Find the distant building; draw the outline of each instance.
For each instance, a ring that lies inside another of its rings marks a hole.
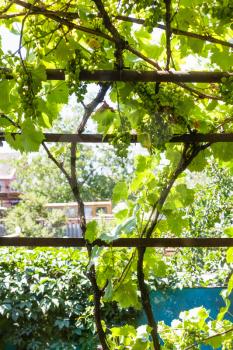
[[[15,174],[15,170],[12,164],[12,161],[18,158],[18,153],[0,153],[0,206],[5,207],[9,207],[19,202],[19,199],[20,193],[16,191],[12,188],[12,184],[15,180],[16,178]]]

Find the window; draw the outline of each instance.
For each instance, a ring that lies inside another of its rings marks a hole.
[[[92,217],[92,208],[90,207],[85,206],[85,210],[84,208],[85,212],[85,216],[88,217]]]
[[[67,217],[72,218],[76,218],[77,216],[77,208],[73,207],[70,207],[66,209],[66,213]]]
[[[107,208],[105,207],[97,207],[96,210],[96,215],[107,214]]]

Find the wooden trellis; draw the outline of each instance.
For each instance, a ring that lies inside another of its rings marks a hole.
[[[233,238],[119,238],[108,243],[99,239],[93,242],[92,245],[97,245],[97,246],[118,248],[121,247],[186,247],[219,247],[228,247],[233,246]],[[38,247],[86,247],[87,244],[84,238],[40,238],[10,237],[0,237],[0,246],[14,246],[21,247],[19,246]]]
[[[131,82],[153,82],[194,83],[220,83],[223,78],[233,77],[233,73],[231,72],[189,71],[191,72],[171,71],[160,71],[120,70],[95,70],[93,71],[81,70],[79,74],[79,81],[100,82],[114,82],[118,81]],[[47,69],[46,72],[47,76],[47,80],[65,80],[65,71],[62,69]],[[2,68],[0,68],[0,72],[4,73],[6,79],[13,79],[13,77],[10,70]]]
[[[233,246],[233,238],[120,238],[108,243],[104,241],[98,240],[94,241],[92,244],[105,247],[161,247],[203,247],[207,248],[222,247],[229,247]],[[22,246],[33,247],[86,247],[86,241],[81,238],[46,238],[4,237],[0,237],[0,246],[11,246],[18,247]],[[108,143],[114,135],[106,135],[103,139],[103,135],[99,134],[58,134],[45,133],[44,136],[46,142],[63,142],[70,143],[74,142],[79,143]],[[195,133],[193,134],[174,135],[168,142],[177,143],[218,142],[233,142],[233,133],[229,133],[217,134],[219,133],[205,134]],[[132,135],[131,143],[137,143],[137,135]],[[4,141],[5,139],[4,133],[0,133],[0,141]],[[11,135],[16,137],[16,133]]]
[[[90,134],[53,133],[44,133],[44,142],[50,142],[59,143],[57,142],[66,143],[109,143],[114,137],[114,135]],[[195,133],[190,134],[177,134],[172,136],[168,143],[192,143],[207,142],[211,143],[222,142],[233,142],[233,133],[213,133],[207,134]],[[131,143],[135,143],[139,142],[137,136],[138,135],[131,135]],[[0,133],[0,141],[5,141],[5,137],[4,133]],[[16,135],[20,135],[20,133],[11,133],[13,139]]]
[[[128,82],[164,82],[183,83],[187,82],[218,83],[225,77],[233,77],[233,72],[182,72],[160,71],[138,71],[116,70],[106,70],[88,71],[82,70],[79,76],[80,81],[105,82],[121,81]],[[100,240],[97,240],[91,244],[100,246],[111,247],[207,247],[228,247],[233,246],[233,238],[120,238],[108,243]],[[33,238],[11,237],[0,237],[0,246],[15,246],[44,247],[85,247],[87,243],[83,238]],[[44,133],[44,142],[67,143],[108,143],[115,135],[88,134],[52,133]],[[194,133],[189,134],[173,135],[168,142],[173,143],[194,143],[205,142],[209,143],[224,142],[233,142],[233,133],[210,133],[208,134]],[[65,80],[65,71],[61,69],[46,69],[47,80]],[[0,71],[5,74],[5,79],[14,79],[10,71],[0,67]],[[138,143],[137,135],[131,135],[131,143]],[[0,133],[0,141],[4,141],[5,137],[4,133]],[[13,138],[21,133],[11,133]]]

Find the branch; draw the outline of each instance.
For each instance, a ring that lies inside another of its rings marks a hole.
[[[146,62],[153,66],[158,70],[162,71],[162,69],[159,64],[155,61],[149,58],[128,44],[126,45],[126,49],[132,53],[136,56],[140,58]]]
[[[98,31],[82,26],[75,24],[74,23],[67,20],[56,15],[56,13],[51,11],[48,11],[39,7],[28,4],[23,1],[19,0],[14,0],[15,3],[22,7],[30,9],[36,14],[42,14],[48,18],[52,19],[66,26],[70,29],[75,29],[92,35],[101,37],[111,42],[114,42],[118,47],[122,45],[122,49],[126,49],[133,53],[137,56],[156,67],[157,69],[161,69],[161,67],[155,62],[151,60],[133,48],[121,38],[121,45],[119,42],[119,37],[115,38],[108,35],[98,30]],[[99,2],[99,0],[95,1]]]
[[[0,10],[0,15],[4,14],[6,12],[10,9],[14,2],[14,0],[10,0],[12,1],[9,1],[9,4],[5,6],[5,7],[1,12]]]
[[[152,329],[151,334],[155,350],[160,350],[160,346],[158,332],[157,323],[154,318],[151,304],[150,299],[149,290],[145,282],[145,278],[143,268],[143,262],[144,258],[145,248],[138,248],[137,272],[137,274],[138,286],[141,293],[141,300],[143,308],[147,318],[148,324]]]
[[[84,203],[81,197],[80,190],[80,185],[77,179],[76,163],[77,143],[72,141],[71,146],[71,152],[70,163],[71,175],[69,183],[73,194],[78,204],[78,216],[80,219],[80,225],[82,232],[83,237],[85,238],[86,224],[85,212],[84,207]]]
[[[100,289],[97,282],[96,272],[94,264],[91,264],[87,275],[90,281],[93,290],[94,302],[94,312],[95,322],[99,339],[101,343],[103,350],[109,350],[109,347],[107,343],[106,336],[105,332],[102,325],[102,320],[101,299],[104,291]],[[86,223],[84,202],[81,197],[80,188],[81,184],[77,181],[77,175],[76,164],[77,142],[71,142],[71,156],[70,163],[71,173],[70,186],[78,204],[78,211],[80,219],[80,225],[84,239],[87,227]],[[94,110],[104,97],[110,85],[108,84],[102,84],[101,88],[97,95],[88,106],[84,106],[84,114],[81,122],[77,130],[78,134],[83,131],[88,120]],[[85,240],[87,250],[90,261],[92,254],[92,245]]]
[[[112,23],[108,14],[105,9],[103,4],[101,0],[93,0],[100,14],[103,19],[104,25],[106,28],[112,35],[116,44],[120,46],[121,45],[125,42],[124,41],[120,35],[117,30]]]
[[[87,122],[89,118],[98,105],[102,102],[110,86],[110,84],[101,84],[101,87],[96,97],[86,106],[84,106],[84,114],[82,120],[79,125],[77,129],[77,133],[79,134],[83,133],[84,130]]]
[[[60,11],[53,12],[55,11],[46,10],[46,13],[49,14],[53,15],[55,14],[58,16],[66,17],[67,19],[71,20],[79,18],[79,16],[77,13]],[[2,11],[0,14],[0,19],[7,19],[24,16],[26,13],[27,12],[23,12],[8,14],[2,14]],[[31,15],[36,15],[41,14],[43,15],[44,13],[43,8],[41,12],[39,10],[35,12],[31,11],[30,14]]]
[[[108,14],[101,0],[93,0],[96,6],[99,11],[104,23],[105,28],[111,33],[115,41],[116,49],[115,53],[116,61],[116,67],[120,70],[124,68],[123,55],[123,49],[124,51],[126,45],[126,41],[123,39],[117,30],[112,23]]]
[[[190,91],[192,94],[197,96],[198,98],[202,99],[209,98],[207,99],[218,100],[224,100],[221,97],[213,95],[210,95],[206,93],[203,93],[196,89],[187,85],[187,84],[182,83],[178,83],[176,84],[182,87],[188,91]]]
[[[205,41],[233,48],[233,43],[229,42],[219,39],[215,38],[210,35],[202,35],[186,31],[178,29],[179,28],[171,28],[171,32],[174,34],[179,35],[186,36]],[[145,24],[145,20],[143,19],[132,18],[132,17],[123,16],[117,15],[119,16],[114,17],[119,20],[143,25]],[[155,27],[163,30],[166,30],[166,26],[161,24],[156,24]]]
[[[153,232],[158,220],[160,213],[167,198],[175,182],[179,176],[190,164],[195,157],[202,151],[209,147],[211,143],[208,143],[203,145],[189,144],[185,144],[181,158],[173,174],[167,184],[162,191],[158,201],[156,203],[153,208],[152,221],[151,225],[145,231],[144,229],[143,236],[145,233],[146,237],[146,238],[150,238]]]
[[[3,118],[10,122],[13,126],[19,129],[21,129],[20,125],[12,120],[10,117],[4,114],[1,114],[0,112],[0,118]]]
[[[115,43],[119,49],[120,45],[119,47],[118,39],[114,37],[112,37],[100,31],[93,30],[93,29],[82,26],[80,26],[69,21],[56,15],[56,13],[51,13],[51,11],[48,12],[47,10],[33,5],[28,4],[23,1],[19,0],[14,0],[14,3],[18,4],[18,5],[32,10],[33,12],[42,14],[49,18],[50,18],[66,26],[70,29],[76,29],[95,36],[98,36]],[[126,49],[145,61],[155,67],[156,69],[161,70],[161,68],[158,63],[152,60],[141,53],[132,47],[125,41],[122,38],[121,44],[125,43],[124,44],[122,48],[122,49]],[[205,95],[197,90],[194,89],[193,92],[195,92],[198,97],[201,98],[213,98],[209,95]],[[184,86],[186,85],[181,85],[181,86],[191,92],[191,88]],[[95,0],[98,5],[101,4],[100,0]],[[112,26],[111,29],[112,31]]]
[[[80,224],[82,231],[84,237],[85,237],[86,225],[85,212],[84,208],[84,204],[81,197],[79,185],[77,180],[76,167],[76,147],[77,143],[73,142],[71,146],[71,159],[70,163],[71,171],[71,176],[68,174],[61,163],[59,163],[49,150],[43,141],[43,146],[47,153],[49,158],[53,161],[60,170],[66,177],[68,181],[74,196],[78,204],[80,220]],[[94,299],[94,313],[96,326],[98,335],[103,348],[103,350],[109,350],[106,340],[106,336],[102,326],[101,319],[102,312],[101,311],[101,299],[102,293],[97,284],[95,266],[92,264],[88,273],[88,277],[91,283],[93,291]],[[87,248],[89,259],[91,258],[92,251],[92,247],[84,238],[84,244]]]
[[[159,199],[154,205],[152,209],[151,218],[152,222],[148,227],[148,222],[142,232],[141,236],[145,235],[148,240],[150,238],[158,221],[161,210],[175,182],[178,177],[187,167],[202,149],[203,150],[209,146],[209,144],[203,145],[201,146],[193,144],[185,144],[181,158],[173,174],[167,184],[162,191]],[[149,325],[152,329],[151,334],[153,340],[154,348],[159,350],[160,348],[157,326],[157,322],[155,321],[149,296],[149,292],[145,279],[143,267],[143,262],[146,250],[145,246],[138,248],[137,272],[137,276],[139,289],[141,293],[141,299],[142,303],[147,319]]]
[[[169,71],[170,62],[171,56],[171,20],[171,0],[164,0],[166,8],[166,45],[167,55],[166,70]]]
[[[205,41],[222,45],[224,46],[233,48],[233,43],[222,40],[214,37],[210,35],[203,35],[186,31],[176,28],[171,28],[171,30],[172,34],[186,36]],[[58,11],[54,12],[55,11],[46,10],[46,14],[49,15],[54,15],[66,17],[68,19],[74,19],[79,18],[79,14],[71,12]],[[142,19],[138,19],[136,18],[119,15],[115,16],[114,17],[118,20],[125,21],[129,22],[144,25],[146,20]],[[2,19],[6,19],[14,17],[21,16],[25,15],[25,13],[18,13],[6,15],[2,13],[7,11],[5,10],[0,13],[0,18]],[[45,15],[45,11],[39,7],[35,7],[37,8],[35,12],[33,10],[31,13],[32,15],[36,14],[40,14]],[[158,28],[162,30],[166,30],[166,26],[158,23],[154,28]],[[29,4],[25,3],[21,2],[22,3],[17,3],[21,6],[25,7]]]
[[[46,145],[44,140],[42,143],[42,145],[45,150],[47,154],[49,159],[51,159],[58,168],[64,175],[68,181],[69,183],[70,181],[70,176],[63,166],[63,164],[57,161],[57,160],[52,154],[47,146]]]
[[[0,14],[0,19],[8,19],[18,17],[27,15],[26,14],[26,12],[20,12],[20,13],[4,14]]]
[[[90,34],[94,36],[101,37],[109,41],[114,42],[114,39],[106,34],[98,30],[99,31],[93,29],[78,25],[64,18],[59,17],[55,12],[33,5],[32,5],[20,0],[14,0],[14,3],[22,7],[27,9],[31,9],[31,14],[40,14],[57,22],[62,24],[62,25],[66,26],[70,29],[74,29]]]

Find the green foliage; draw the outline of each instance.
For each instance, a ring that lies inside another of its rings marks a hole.
[[[96,334],[92,319],[93,306],[89,296],[91,292],[90,284],[84,272],[87,258],[86,253],[73,249],[38,249],[33,250],[2,248],[0,262],[0,322],[1,326],[0,335],[0,344],[8,343],[15,344],[21,349],[76,349],[91,350],[95,348],[97,344]],[[113,302],[105,306],[104,312],[107,319],[112,326],[119,326],[122,321],[131,323],[135,323],[136,312],[132,310],[120,311]]]
[[[128,188],[126,183],[124,182],[118,182],[115,186],[113,190],[113,195],[112,197],[114,205],[122,200],[126,200],[128,197]]]
[[[20,202],[17,206],[13,207],[9,210],[5,220],[5,223],[8,234],[19,235],[30,237],[38,237],[59,235],[62,226],[64,226],[66,221],[64,211],[49,212],[45,206],[47,202],[45,197],[40,197],[32,193],[28,193],[24,195],[23,194]]]
[[[87,223],[87,228],[85,233],[85,237],[91,244],[97,237],[97,225],[98,225],[96,221],[94,220],[91,221]]]
[[[91,147],[85,150],[81,145],[79,151],[79,157],[77,161],[77,172],[80,180],[83,184],[81,191],[83,201],[109,200],[112,195],[113,188],[118,181],[127,177],[131,168],[131,162],[130,158],[126,169],[123,163],[116,157],[111,149],[104,149],[97,159],[95,152],[95,148]],[[17,180],[13,184],[14,189],[22,193],[35,193],[35,195],[45,197],[48,202],[72,202],[74,199],[69,187],[67,180],[64,175],[60,173],[60,170],[43,154],[32,157],[23,155],[12,162],[12,167],[14,167],[17,175]],[[69,154],[69,149],[63,146],[58,146],[51,149],[54,155],[59,158],[61,162],[68,167],[70,159]],[[108,167],[108,159],[110,156],[112,160],[111,167]]]
[[[21,349],[54,349],[59,346],[59,349],[76,349],[78,344],[78,349],[92,349],[96,341],[91,315],[92,311],[92,307],[87,297],[90,292],[90,287],[86,278],[82,271],[83,265],[84,254],[76,250],[54,250],[39,249],[26,251],[22,249],[2,249],[0,265],[0,275],[1,285],[0,292],[1,296],[0,317],[3,327],[1,327],[1,342],[9,342],[15,344]]]
[[[192,349],[200,349],[202,345],[210,345],[212,349],[217,349],[222,345],[222,349],[229,350],[232,348],[232,336],[231,332],[224,333],[225,330],[232,330],[232,324],[228,321],[209,321],[209,314],[207,310],[202,307],[196,308],[187,311],[181,312],[178,320],[173,320],[171,326],[172,327],[167,326],[162,322],[159,323],[159,329],[160,335],[164,343],[161,349],[175,349],[179,350]]]
[[[118,327],[111,328],[111,334],[108,339],[109,343],[112,348],[120,350],[124,350],[127,345],[128,350],[129,349],[134,350],[147,350],[151,349],[152,344],[148,335],[149,330],[150,332],[150,327],[148,326],[141,326],[136,329],[131,326],[127,325],[120,328]]]
[[[49,10],[54,14],[35,11],[25,18],[19,15],[24,8],[23,3],[6,7],[2,3],[1,10],[4,14],[0,21],[0,25],[6,27],[18,40],[20,32],[19,28],[23,24],[21,39],[21,46],[16,53],[0,51],[0,66],[6,68],[1,71],[0,89],[2,98],[0,104],[1,112],[8,115],[14,123],[2,126],[6,132],[19,131],[23,128],[25,121],[30,122],[30,129],[34,130],[33,142],[29,140],[27,133],[15,141],[8,137],[8,142],[17,149],[36,152],[42,140],[41,132],[52,124],[58,117],[62,106],[68,102],[68,95],[75,94],[79,102],[83,102],[88,91],[86,83],[79,80],[80,70],[113,69],[118,65],[115,49],[115,44],[105,27],[94,2],[90,4],[83,1],[79,4],[72,0],[64,10],[64,2],[49,4]],[[225,79],[220,87],[203,84],[194,84],[185,89],[183,85],[171,84],[156,86],[152,83],[131,84],[122,82],[111,86],[110,100],[118,106],[116,112],[98,113],[94,116],[102,133],[115,132],[118,136],[113,142],[119,155],[124,156],[129,145],[129,133],[139,132],[141,143],[151,151],[155,148],[162,149],[172,133],[181,133],[193,129],[203,132],[209,132],[218,125],[218,120],[215,116],[216,109],[222,116],[230,107],[232,86],[231,79]],[[124,68],[132,70],[150,70],[155,68],[158,62],[163,70],[166,60],[165,33],[157,30],[158,23],[166,23],[166,7],[164,1],[138,1],[136,5],[132,0],[119,2],[107,0],[104,4],[110,19],[118,32],[123,44],[127,43],[123,52]],[[179,29],[217,38],[227,42],[231,36],[229,26],[232,4],[228,1],[209,1],[203,2],[196,0],[189,7],[187,0],[182,0],[179,4],[171,3],[171,26]],[[214,70],[231,70],[230,48],[225,46],[184,35],[173,35],[171,42],[172,60],[170,67],[180,71],[190,57],[195,61],[193,70],[198,65]],[[196,96],[204,94],[221,94],[225,102],[217,105],[206,115],[204,109],[207,103],[201,99],[196,100]],[[47,79],[46,69],[65,69],[66,81],[61,83],[55,83]],[[116,16],[127,16],[145,19],[144,26],[135,26],[130,22],[117,19]],[[39,4],[32,5],[47,9],[48,2],[44,0]],[[5,81],[9,69],[13,74],[13,81]],[[205,57],[205,62],[200,64],[198,59]],[[195,90],[191,95],[190,88]],[[57,17],[52,16],[57,12]]]
[[[223,78],[222,83],[223,81],[223,83],[220,88],[221,93],[225,101],[230,104],[233,104],[233,94],[232,90],[233,80],[232,78]]]
[[[46,0],[34,3],[13,2],[9,4],[4,0],[0,5],[0,26],[5,26],[20,42],[16,53],[0,51],[0,94],[0,125],[10,146],[21,151],[38,151],[43,139],[43,132],[54,125],[62,108],[73,93],[84,108],[84,117],[89,113],[88,85],[80,81],[80,72],[107,69],[115,70],[124,69],[140,71],[163,70],[191,70],[232,71],[232,61],[229,41],[232,36],[232,5],[230,0],[201,0],[170,2],[170,14],[166,9],[166,2],[161,0],[119,1],[114,0],[98,1],[62,1],[52,3]],[[107,97],[109,104],[101,100],[102,107],[93,109],[93,120],[102,134],[112,133],[116,135],[112,141],[118,155],[126,159],[131,134],[137,133],[140,142],[150,155],[137,157],[132,182],[126,181],[127,163],[121,172],[116,171],[119,163],[105,159],[101,166],[95,167],[97,161],[89,148],[87,153],[82,145],[77,151],[77,179],[82,199],[101,199],[113,197],[113,202],[126,205],[116,214],[117,224],[114,229],[105,228],[101,231],[95,222],[89,223],[86,234],[90,242],[99,237],[109,242],[119,237],[165,237],[169,236],[206,237],[219,234],[226,228],[225,234],[231,234],[232,218],[232,184],[226,181],[228,174],[213,167],[217,183],[206,182],[206,187],[199,190],[197,182],[195,188],[188,183],[190,173],[201,172],[209,163],[209,159],[215,158],[224,167],[228,167],[232,172],[232,148],[218,143],[195,156],[203,144],[189,143],[185,145],[167,144],[173,134],[192,133],[232,132],[232,79],[225,79],[219,84],[163,84],[122,82],[111,84]],[[137,255],[133,249],[118,250],[93,247],[88,267],[94,267],[101,300],[114,300],[122,307],[140,308],[137,277]],[[220,267],[225,269],[225,260],[221,252],[209,251],[205,255],[194,250],[186,250],[188,257],[180,254],[169,262],[153,250],[147,250],[144,260],[145,277],[149,282],[156,276],[156,286],[174,273],[172,282],[177,283],[175,269],[191,273],[193,262],[197,265],[197,275],[203,266],[209,271],[219,262]],[[217,322],[207,322],[208,312],[202,308],[180,314],[180,319],[170,327],[161,324],[161,333],[165,349],[184,349],[193,344],[197,349],[217,328]],[[37,203],[26,205],[26,200],[12,210],[10,222],[22,227],[26,235],[44,234],[51,231],[50,219],[43,211],[42,203],[38,198]],[[137,329],[126,325],[121,328],[107,329],[108,338],[112,348],[151,349],[148,327]],[[38,171],[35,183],[46,192],[50,199],[70,200],[63,178],[59,179],[59,187],[54,189],[46,179],[46,186],[38,180],[42,171]],[[50,151],[61,165],[70,170],[70,159],[67,155],[68,147],[51,147]],[[47,69],[63,69],[66,77],[64,81],[59,83],[47,80]],[[166,26],[169,20],[172,28],[189,32],[179,36],[174,30],[168,43],[168,32],[158,30],[158,23]],[[225,331],[229,324],[223,318],[229,306],[228,294],[232,287],[232,277],[226,295],[226,308],[220,313],[221,330]],[[230,347],[228,333],[209,339],[214,348],[222,341],[226,349]],[[57,320],[56,327],[61,333],[68,325],[66,318]],[[230,269],[226,268],[223,279],[216,277],[215,282],[223,282]],[[132,23],[132,18],[145,20],[142,25]],[[232,263],[232,250],[227,252],[227,262]],[[111,163],[111,172],[106,172],[106,164]],[[46,168],[47,174],[60,175]],[[46,223],[44,227],[40,224],[41,216]],[[214,39],[225,41],[223,46]],[[21,132],[16,136],[12,136],[11,132]],[[32,222],[32,213],[38,222]],[[205,34],[205,40],[199,36]],[[188,281],[187,273],[184,281]],[[75,287],[79,281],[75,280]]]

